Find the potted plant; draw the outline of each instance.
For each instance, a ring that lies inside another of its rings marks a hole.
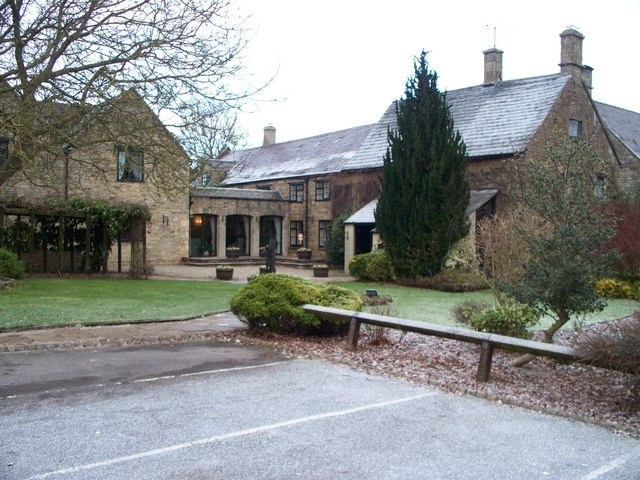
[[[262,257],[266,257],[267,255],[267,248],[266,246],[263,246],[259,247],[259,256]]]
[[[330,266],[327,264],[316,264],[312,266],[314,277],[328,277]]]
[[[231,246],[226,248],[226,254],[227,258],[239,258],[240,254],[240,248],[235,246]]]
[[[312,253],[312,251],[308,248],[302,247],[297,250],[297,253],[298,259],[304,260],[305,259],[311,259]]]
[[[220,280],[231,280],[233,276],[234,269],[231,265],[225,264],[221,264],[223,265],[217,265],[216,268],[216,278]]]
[[[263,265],[259,267],[259,274],[261,275],[269,273],[271,273],[270,267]]]

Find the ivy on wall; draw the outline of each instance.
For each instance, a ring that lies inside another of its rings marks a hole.
[[[60,221],[64,222],[64,233],[63,246],[64,250],[86,251],[86,229],[88,224],[90,231],[90,261],[89,272],[106,272],[107,259],[113,245],[121,233],[129,230],[132,220],[143,222],[151,218],[147,206],[130,203],[115,204],[100,200],[75,199],[67,200],[55,199],[46,199],[37,203],[20,202],[0,203],[0,212],[14,216],[14,219],[7,219],[0,230],[0,244],[20,255],[30,249],[30,232],[33,225],[33,250],[41,248],[45,250],[59,250],[60,243],[58,237]]]

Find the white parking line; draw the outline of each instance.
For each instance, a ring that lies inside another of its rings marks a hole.
[[[211,370],[192,372],[176,375],[171,375],[147,378],[135,380],[131,383],[142,383],[151,382],[168,379],[187,377],[229,372],[254,369],[279,365],[289,363],[290,359],[285,361],[275,362],[262,364],[243,366]]]
[[[301,424],[337,417],[345,416],[369,410],[379,409],[394,405],[418,400],[439,394],[437,391],[428,393],[370,404],[352,408],[303,417],[290,420],[238,431],[216,436],[209,437],[125,456],[117,457],[93,463],[47,472],[30,477],[26,480],[34,480],[75,473],[132,461],[148,457],[156,456],[198,446],[205,445],[225,440],[264,432]]]
[[[611,471],[621,466],[626,463],[629,459],[631,455],[626,455],[615,459],[599,468],[580,478],[580,480],[595,480],[602,475]]]

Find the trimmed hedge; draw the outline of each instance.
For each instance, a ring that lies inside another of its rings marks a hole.
[[[325,319],[304,311],[300,306],[306,303],[358,311],[362,308],[363,302],[359,295],[350,290],[332,285],[313,282],[289,275],[271,273],[255,277],[232,297],[230,303],[231,311],[252,329],[265,329],[281,333],[304,335],[319,335],[323,336],[345,334],[349,325],[347,321]]]

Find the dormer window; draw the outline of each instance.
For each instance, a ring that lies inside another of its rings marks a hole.
[[[209,172],[203,172],[198,178],[196,182],[196,185],[200,187],[207,187],[211,180],[211,173]]]
[[[570,119],[569,121],[568,128],[569,137],[572,138],[579,138],[582,134],[582,121],[574,119]]]
[[[131,147],[119,147],[117,150],[117,181],[134,182],[143,182],[144,178],[143,165],[144,167],[143,156],[143,151]]]

